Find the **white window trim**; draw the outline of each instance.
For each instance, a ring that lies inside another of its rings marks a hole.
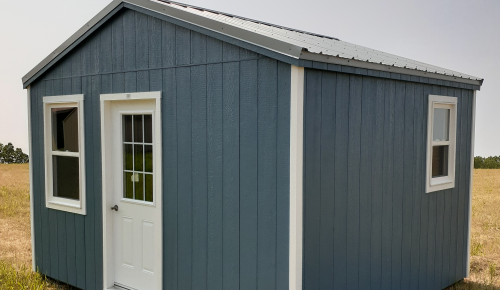
[[[452,97],[435,95],[429,95],[428,113],[427,142],[426,182],[426,193],[447,189],[455,187],[456,141],[457,107],[457,103],[458,101],[456,97]],[[434,109],[435,107],[450,108],[449,137],[449,141],[437,142],[433,142],[433,127]],[[433,145],[438,145],[444,143],[441,145],[449,145],[448,154],[448,176],[435,178],[432,178],[432,155]]]
[[[44,123],[44,147],[45,169],[45,183],[46,207],[49,208],[73,213],[77,214],[86,215],[85,167],[84,140],[84,128],[83,95],[49,96],[43,98]],[[58,152],[57,155],[62,156],[68,156],[79,157],[79,169],[80,175],[79,179],[80,197],[79,201],[56,197],[53,194],[53,183],[52,158],[53,154],[52,147],[52,133],[51,114],[50,109],[55,107],[74,107],[78,108],[78,131],[79,152]]]

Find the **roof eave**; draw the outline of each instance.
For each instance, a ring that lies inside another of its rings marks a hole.
[[[284,55],[290,63],[295,63],[295,60],[305,60],[349,66],[359,68],[424,77],[473,85],[481,86],[484,80],[475,80],[406,68],[396,67],[387,65],[308,52],[301,47],[224,23],[171,7],[160,2],[145,0],[114,0],[43,60],[22,78],[24,88],[28,87],[36,78],[42,74],[67,53],[122,8],[125,7],[135,9],[140,8],[144,11],[151,11],[183,22],[192,25],[214,32],[218,35],[223,35],[263,48],[270,53],[278,53],[278,55]]]
[[[156,2],[148,0],[115,0],[100,12],[43,60],[22,78],[23,86],[25,88],[38,76],[50,67],[51,62],[65,55],[72,46],[79,43],[85,34],[90,33],[99,27],[99,23],[103,20],[110,17],[122,7],[132,8],[137,7],[152,11],[175,19],[243,41],[289,57],[298,60],[303,47],[301,47],[256,33],[200,16],[193,14]]]
[[[352,59],[343,58],[335,56],[313,53],[306,51],[302,51],[300,58],[301,60],[305,60],[348,66],[365,69],[369,69],[391,73],[404,74],[412,76],[431,78],[440,80],[449,81],[479,86],[481,86],[484,80],[483,79],[479,80],[467,79],[455,76],[450,76],[431,72],[427,72],[413,69],[391,66],[388,65]]]

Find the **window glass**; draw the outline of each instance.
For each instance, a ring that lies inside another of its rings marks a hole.
[[[449,147],[450,146],[447,145],[443,146],[433,146],[432,157],[432,178],[446,176],[448,176],[448,153]]]
[[[153,156],[152,133],[152,115],[123,115],[123,154],[124,182],[123,197],[126,198],[144,201],[153,202],[154,197],[153,192]]]
[[[56,156],[52,156],[53,164],[53,194],[55,197],[66,198],[75,200],[79,200],[79,157]]]
[[[145,150],[144,158],[145,160],[145,171],[148,172],[153,172],[153,156],[152,145],[146,145],[144,146]]]
[[[143,141],[143,115],[134,115],[133,118],[133,124],[134,130],[133,134],[134,142],[138,142],[142,143]]]
[[[69,107],[64,108],[51,108],[52,130],[52,150],[55,151],[78,152],[78,109],[75,107]]]
[[[153,175],[151,174],[145,174],[145,200],[151,202],[153,201]]]
[[[132,117],[131,115],[127,115],[123,117],[124,127],[124,131],[123,133],[125,142],[132,142]]]
[[[449,141],[449,125],[450,113],[450,109],[440,108],[434,108],[433,132],[433,141],[437,142],[442,141]]]
[[[132,172],[124,172],[124,198],[134,199],[133,198],[133,187],[134,183],[133,174]]]
[[[145,143],[152,143],[152,115],[144,115],[144,133]]]
[[[139,200],[144,200],[144,174],[140,173],[134,172],[134,195],[135,193],[134,199]]]
[[[132,144],[124,144],[123,161],[124,165],[124,169],[127,170],[133,171],[133,157]]]

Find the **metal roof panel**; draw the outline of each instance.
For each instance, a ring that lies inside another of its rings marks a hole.
[[[165,0],[115,0],[59,47],[50,55],[23,77],[23,84],[31,82],[31,78],[38,74],[59,55],[61,54],[102,19],[106,17],[109,12],[122,3],[128,3],[163,14],[214,31],[218,32],[290,57],[295,58],[343,64],[345,59],[348,65],[384,70],[394,67],[402,69],[411,75],[420,75],[428,73],[436,74],[429,76],[479,85],[483,84],[481,78],[454,71],[354,44],[331,37],[303,31],[263,22],[203,8]],[[349,63],[348,60],[354,60]]]

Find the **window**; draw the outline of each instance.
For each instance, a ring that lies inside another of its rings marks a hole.
[[[153,184],[153,132],[152,125],[153,123],[151,114],[129,115],[122,115],[123,145],[123,198],[136,201],[153,202]]]
[[[43,101],[44,105],[44,133],[45,163],[46,207],[81,214],[85,214],[85,193],[84,166],[84,150],[83,141],[84,137],[83,122],[83,95],[70,95],[66,96],[60,96],[44,97]]]
[[[457,97],[429,95],[428,130],[427,163],[426,192],[430,192],[452,188],[455,186],[455,161],[456,139]]]

